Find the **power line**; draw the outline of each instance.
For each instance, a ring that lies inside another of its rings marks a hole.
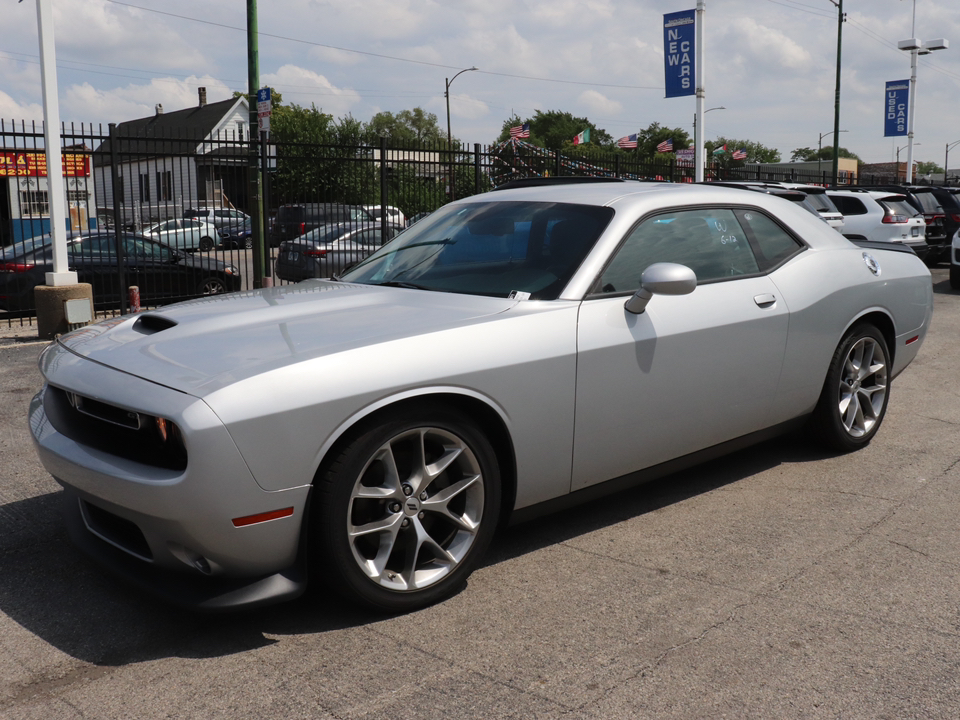
[[[403,62],[452,70],[460,70],[460,66],[435,63],[353,49],[264,32],[258,32],[258,36],[263,37],[302,44],[399,62]],[[518,79],[565,84],[609,88],[663,90],[663,86],[644,86],[611,84],[588,81],[582,81],[562,80],[478,70],[481,74]],[[244,28],[139,6],[117,0],[105,0],[111,3],[144,11],[175,18],[241,32],[247,32]]]

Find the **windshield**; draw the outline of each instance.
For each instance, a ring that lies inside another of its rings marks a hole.
[[[508,298],[513,293],[528,293],[531,299],[555,300],[613,216],[612,208],[559,203],[491,201],[448,206],[437,211],[403,233],[341,277],[346,282],[411,286],[430,290]]]
[[[33,237],[14,244],[4,248],[0,248],[0,258],[7,260],[27,254],[43,248],[52,244],[52,235],[42,235]]]

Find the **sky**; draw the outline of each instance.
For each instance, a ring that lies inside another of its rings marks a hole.
[[[663,14],[695,8],[694,0],[259,0],[258,11],[260,84],[280,91],[284,102],[316,107],[338,118],[349,115],[366,122],[376,113],[422,107],[446,127],[445,81],[466,68],[450,85],[450,120],[454,136],[468,143],[492,144],[506,119],[555,109],[589,119],[616,139],[658,123],[692,132],[695,99],[664,97]],[[197,87],[206,87],[210,103],[247,89],[246,1],[236,0],[53,0],[60,116],[64,122],[103,124],[150,116],[159,102],[168,112],[197,104]],[[786,162],[795,148],[833,145],[838,13],[833,0],[705,0],[705,108],[720,108],[704,115],[705,138],[748,140],[778,150]],[[906,137],[883,138],[884,82],[910,77],[910,53],[896,49],[898,40],[947,38],[952,47],[919,58],[915,126],[915,160],[943,164],[946,145],[960,139],[960,0],[843,0],[840,144],[867,162],[884,162],[906,158]],[[0,47],[0,116],[5,122],[43,120],[36,0],[4,0],[4,31]],[[960,168],[960,143],[948,163]]]

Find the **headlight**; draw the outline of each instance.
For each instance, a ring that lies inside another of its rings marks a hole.
[[[239,275],[239,270],[235,266],[229,265],[224,268],[224,273],[231,276],[235,275]]]

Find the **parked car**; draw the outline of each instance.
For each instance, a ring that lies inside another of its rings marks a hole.
[[[709,184],[737,188],[770,194],[774,194],[797,204],[839,232],[843,226],[843,217],[841,213],[826,200],[823,187],[813,186],[814,190],[809,193],[802,188],[808,186],[788,187],[786,183],[774,182],[746,181],[709,181]],[[814,202],[813,197],[819,198]]]
[[[285,240],[290,240],[324,225],[343,223],[373,223],[373,218],[362,206],[331,203],[299,203],[279,206],[270,237],[270,245],[277,246]]]
[[[226,227],[218,229],[220,244],[224,248],[252,248],[253,244],[252,224],[249,218],[242,225]]]
[[[121,236],[125,258],[123,284],[120,277],[116,240],[113,233],[96,233],[72,238],[67,245],[69,268],[77,272],[79,282],[91,283],[96,307],[115,307],[129,286],[139,286],[142,303],[149,304],[173,301],[200,295],[216,294],[241,289],[241,276],[237,267],[209,257],[192,255],[140,235],[126,233]],[[0,259],[0,307],[9,311],[23,311],[35,308],[34,287],[45,284],[45,273],[53,271],[52,238],[48,235],[5,248]]]
[[[243,212],[234,208],[214,207],[202,207],[200,208],[192,208],[186,209],[183,213],[183,218],[194,218],[207,221],[213,225],[216,229],[236,229],[251,221],[250,216]]]
[[[398,208],[391,206],[384,207],[380,205],[365,205],[364,208],[373,220],[378,221],[385,213],[389,223],[403,227],[407,226],[407,221],[402,211]]]
[[[960,290],[960,230],[954,233],[951,245],[950,262],[950,284],[953,289]]]
[[[776,183],[786,188],[803,191],[806,196],[806,200],[810,207],[822,216],[830,226],[839,232],[844,233],[845,217],[841,210],[833,203],[825,188],[820,186],[799,183],[785,182]]]
[[[879,185],[877,186],[860,186],[865,189],[882,190],[900,193],[906,196],[909,202],[924,218],[927,226],[925,236],[929,248],[925,261],[932,266],[948,258],[951,238],[947,233],[945,212],[932,186],[900,185]]]
[[[848,239],[898,243],[911,247],[919,257],[925,258],[929,249],[925,239],[926,224],[923,218],[907,200],[905,195],[884,191],[859,190],[854,189],[828,190],[832,202],[842,211],[845,221],[844,234]]]
[[[325,225],[310,231],[294,239],[281,243],[275,263],[275,276],[281,279],[295,282],[310,278],[329,278],[358,262],[385,243],[381,225],[359,225],[342,223],[334,225]],[[403,230],[402,226],[388,225],[386,237],[387,241]]]
[[[954,187],[931,186],[931,191],[936,198],[942,209],[944,216],[944,231],[948,239],[952,239],[958,230],[960,230],[960,188]]]
[[[309,579],[370,607],[397,613],[425,606],[458,591],[481,561],[497,527],[617,491],[808,423],[818,438],[836,451],[857,451],[875,438],[886,413],[891,383],[917,356],[932,318],[933,294],[930,272],[913,252],[889,243],[859,248],[805,210],[774,195],[708,185],[610,182],[498,190],[453,201],[395,238],[335,281],[318,279],[186,303],[90,326],[59,338],[39,358],[45,385],[30,403],[29,425],[42,463],[64,488],[66,525],[78,546],[140,586],[185,605],[210,609],[261,604],[296,597]]]
[[[213,249],[216,245],[219,237],[217,229],[210,223],[193,218],[173,218],[150,226],[143,230],[144,235],[175,248],[191,252],[199,250],[206,251]]]

